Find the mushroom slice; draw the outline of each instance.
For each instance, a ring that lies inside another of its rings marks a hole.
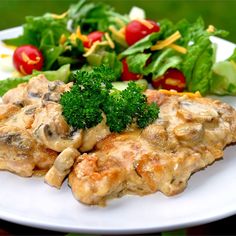
[[[54,187],[59,188],[61,187],[62,183],[65,178],[69,173],[76,159],[80,154],[76,149],[70,147],[68,148],[67,148],[61,153],[59,155],[56,159],[53,165],[50,169],[45,176],[45,182],[50,185]]]
[[[68,147],[78,148],[81,144],[82,140],[82,130],[73,130],[67,123],[65,119],[62,114],[62,110],[61,105],[53,102],[49,102],[44,105],[38,108],[35,113],[35,118],[34,122],[32,126],[33,133],[37,141],[44,145],[48,148],[58,152],[61,152]]]
[[[66,136],[62,135],[58,135],[58,134],[53,132],[50,128],[50,125],[48,124],[43,124],[36,130],[37,134],[37,138],[48,148],[58,152],[62,152],[64,150],[69,147],[77,148],[81,145],[82,141],[82,130],[77,130],[76,132],[72,132],[68,135]]]
[[[53,164],[57,155],[57,153],[44,147],[36,142],[31,134],[26,129],[22,129],[17,127],[5,125],[0,127],[0,170],[7,170],[11,172],[15,173],[21,176],[32,176],[35,169],[40,170],[48,170]]]
[[[33,172],[35,165],[33,156],[33,152],[35,149],[35,143],[30,134],[26,131],[22,129],[16,127],[8,126],[2,126],[0,129],[0,170],[7,170],[15,173],[21,176],[31,176]]]

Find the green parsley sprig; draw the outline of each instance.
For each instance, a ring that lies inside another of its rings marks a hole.
[[[157,104],[153,103],[148,105],[146,96],[142,93],[142,89],[134,82],[130,82],[125,90],[121,91],[114,89],[111,82],[115,79],[114,72],[106,66],[103,65],[99,67],[96,67],[89,71],[81,70],[74,74],[75,83],[69,92],[63,93],[60,100],[63,110],[63,114],[69,124],[76,128],[83,129],[92,127],[98,124],[102,121],[102,113],[106,114],[107,124],[112,132],[121,132],[133,123],[136,123],[139,128],[143,128],[154,121],[158,117],[159,111]]]

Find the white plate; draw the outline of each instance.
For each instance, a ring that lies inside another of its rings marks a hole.
[[[90,207],[84,205],[76,201],[72,195],[66,182],[60,191],[46,185],[41,178],[22,178],[7,172],[0,172],[0,218],[13,222],[30,226],[53,230],[69,232],[101,233],[106,234],[139,233],[155,232],[169,230],[203,224],[227,217],[236,213],[236,146],[230,146],[225,149],[224,159],[218,161],[204,170],[196,173],[190,179],[187,189],[182,193],[176,196],[171,197],[167,197],[160,193],[151,194],[143,197],[135,196],[127,196],[117,199],[108,202],[107,207],[103,208],[94,206]],[[219,46],[217,57],[218,60],[227,58],[232,52],[236,45],[214,37],[213,39]],[[20,28],[17,28],[6,31],[0,32],[0,39],[13,36],[19,33]],[[222,99],[236,107],[236,97],[223,97]]]

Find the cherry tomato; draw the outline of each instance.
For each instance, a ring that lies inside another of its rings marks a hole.
[[[167,70],[167,71],[164,75],[152,81],[152,86],[155,88],[161,88],[169,90],[175,90],[178,92],[182,92],[186,86],[186,81],[185,77],[183,73],[177,69],[173,68],[171,68]]]
[[[125,31],[125,38],[128,45],[132,45],[141,39],[150,34],[154,32],[159,32],[160,30],[160,29],[159,25],[155,22],[151,20],[145,20],[152,25],[152,28],[149,28],[148,26],[137,20],[133,20],[126,26]]]
[[[13,63],[15,68],[21,73],[25,75],[30,74],[32,74],[32,71],[35,70],[41,70],[43,66],[43,56],[39,49],[34,46],[30,45],[19,46],[14,52],[13,57]]]
[[[95,31],[87,35],[88,39],[88,41],[84,41],[83,43],[84,47],[90,48],[94,42],[98,41],[102,41],[102,36],[103,38],[104,33],[99,31]]]
[[[141,78],[141,75],[139,74],[134,73],[129,71],[128,65],[126,59],[123,59],[122,62],[123,68],[121,76],[121,80],[124,81],[137,80]]]

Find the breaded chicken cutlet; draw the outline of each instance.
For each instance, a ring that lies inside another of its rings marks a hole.
[[[68,125],[62,114],[62,110],[59,100],[62,93],[70,90],[71,84],[65,84],[59,81],[49,82],[43,75],[31,79],[29,83],[22,84],[6,93],[3,97],[3,102],[0,106],[0,169],[10,171],[22,176],[30,176],[39,171],[46,173],[45,182],[59,189],[65,177],[69,175],[69,184],[76,199],[83,203],[91,205],[97,204],[102,205],[109,199],[127,194],[134,194],[143,195],[160,191],[169,196],[182,192],[187,185],[187,181],[193,173],[207,166],[223,156],[223,150],[227,145],[236,141],[236,111],[229,105],[220,101],[202,97],[198,94],[178,93],[165,91],[149,90],[145,92],[149,102],[156,102],[160,108],[159,118],[144,129],[139,129],[132,125],[125,131],[121,133],[111,133],[104,117],[102,122],[93,128],[82,130],[77,130]]]

